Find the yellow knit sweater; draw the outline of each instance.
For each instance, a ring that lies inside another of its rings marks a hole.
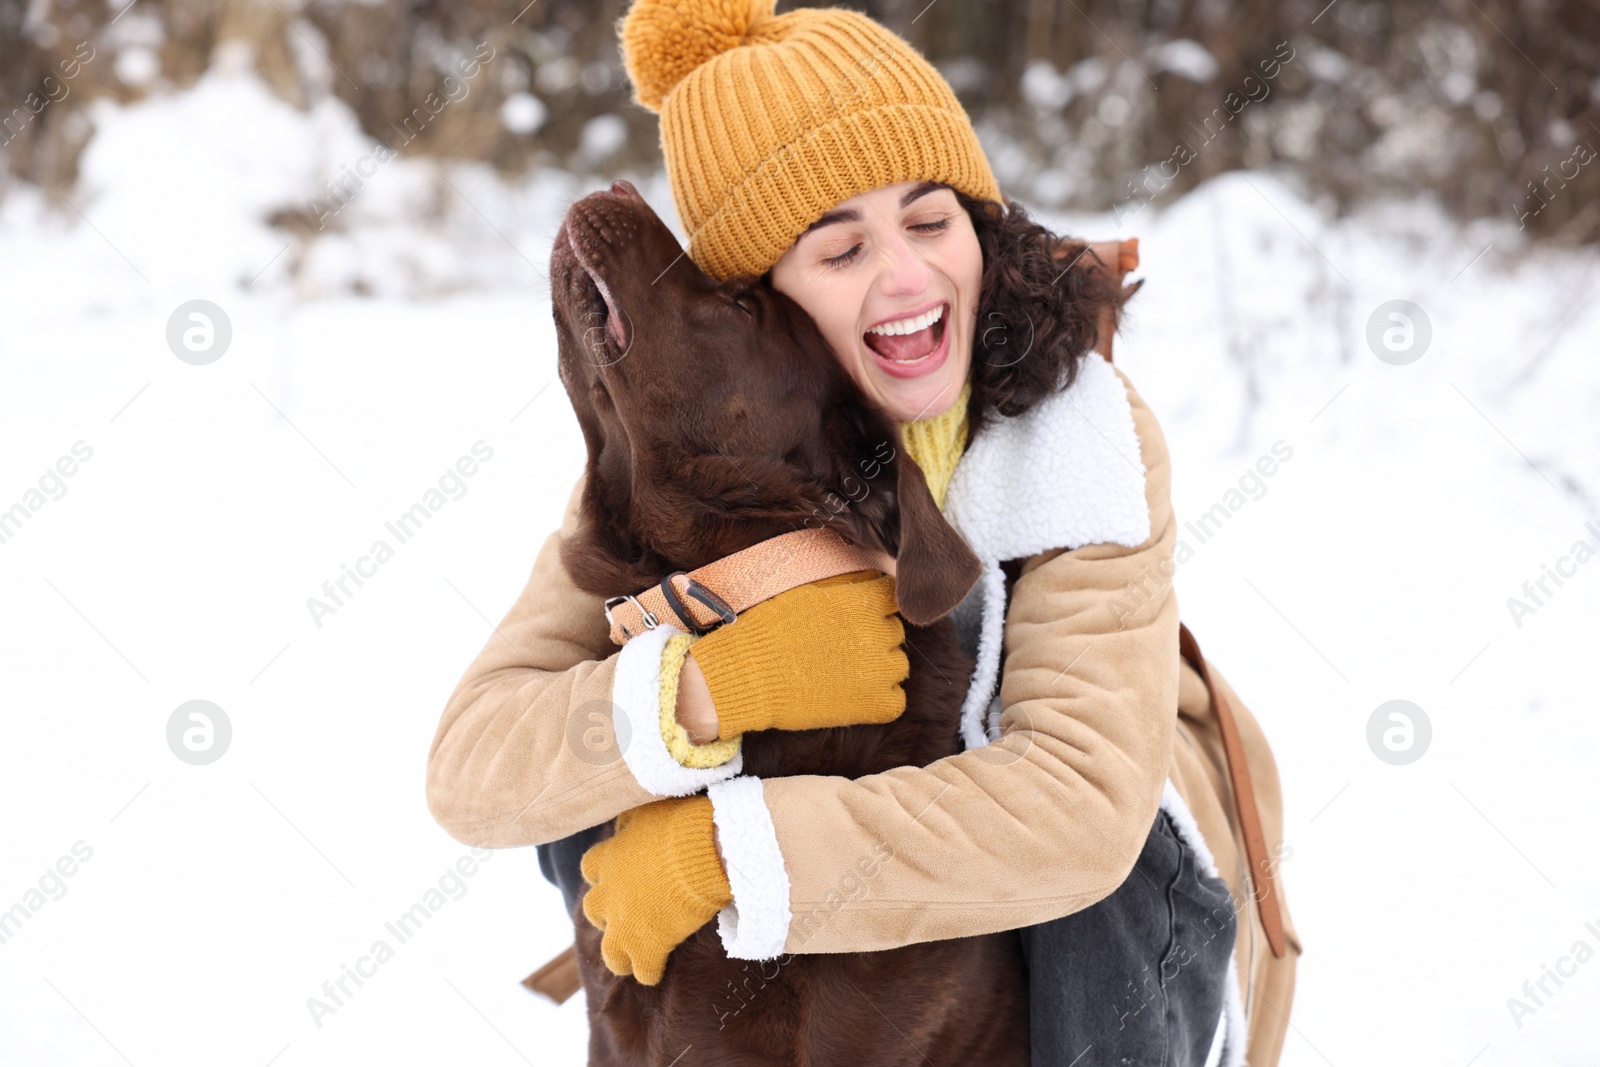
[[[924,473],[935,500],[942,510],[948,485],[956,465],[966,448],[968,433],[967,411],[971,393],[970,377],[964,384],[955,401],[944,411],[930,418],[899,424],[906,449]]]
[[[942,508],[953,472],[968,443],[967,409],[971,393],[970,378],[954,402],[940,414],[924,419],[898,424],[905,449],[922,470],[936,503]],[[703,745],[693,745],[676,717],[679,674],[694,637],[689,634],[679,634],[669,639],[662,652],[659,714],[660,728],[668,749],[679,764],[693,768],[715,767],[725,763],[738,752],[742,735],[718,739]]]

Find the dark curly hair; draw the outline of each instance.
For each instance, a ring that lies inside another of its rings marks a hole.
[[[1114,324],[1138,285],[1120,287],[1111,265],[1103,264],[1083,240],[1056,235],[1032,219],[1020,203],[977,199],[952,189],[972,221],[982,251],[983,267],[973,348],[972,391],[968,409],[969,433],[974,434],[995,414],[1014,416],[1025,412],[1047,395],[1072,385],[1083,359],[1096,347],[1106,311]]]

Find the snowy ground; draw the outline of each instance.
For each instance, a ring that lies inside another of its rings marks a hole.
[[[533,849],[502,852],[452,878],[465,849],[434,825],[423,802],[423,760],[445,698],[517,593],[582,461],[578,434],[556,376],[544,268],[559,213],[586,188],[558,175],[505,187],[480,168],[386,162],[336,217],[345,232],[306,245],[262,221],[276,210],[304,210],[322,180],[370,152],[342,108],[295,114],[247,78],[216,75],[195,91],[126,110],[104,107],[69,208],[52,190],[16,189],[0,208],[0,511],[22,502],[31,515],[0,544],[1,910],[20,902],[29,917],[0,944],[0,1062],[22,1064],[582,1063],[583,998],[552,1008],[516,983],[571,940],[556,891],[540,878]],[[1285,1064],[1593,1064],[1600,975],[1600,858],[1593,852],[1600,560],[1588,560],[1520,621],[1506,605],[1581,540],[1600,545],[1600,328],[1597,257],[1522,248],[1509,225],[1460,230],[1420,201],[1335,221],[1271,175],[1249,173],[1215,181],[1159,213],[1055,221],[1092,236],[1140,235],[1147,281],[1116,357],[1160,416],[1174,456],[1180,520],[1222,504],[1232,515],[1179,571],[1183,617],[1268,729],[1286,782],[1289,901],[1307,946]],[[306,605],[443,478],[447,504],[320,627]],[[315,1019],[306,1002],[389,934],[385,925],[442,884],[446,903],[332,1014]],[[1367,747],[1368,717],[1390,699],[1415,701],[1431,721],[1432,745],[1416,763],[1389,766]],[[168,750],[167,723],[178,705],[197,698],[225,709],[233,739],[219,762],[191,767]],[[1396,298],[1416,302],[1431,320],[1432,344],[1408,366],[1379,361],[1364,336],[1374,308]],[[165,339],[173,310],[193,298],[214,301],[231,321],[231,345],[209,366],[180,362]],[[1293,455],[1259,481],[1246,475],[1277,441]],[[456,482],[445,476],[475,447],[493,454]],[[666,215],[671,201],[658,178],[640,184]]]

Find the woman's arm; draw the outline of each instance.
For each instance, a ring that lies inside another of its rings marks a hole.
[[[738,773],[743,763],[738,754],[719,766],[698,769],[682,766],[669,754],[659,726],[659,692],[664,629],[635,638],[619,652],[609,639],[601,599],[574,587],[559,557],[559,537],[575,531],[583,478],[571,494],[561,529],[545,539],[526,587],[458,683],[448,702],[428,754],[427,797],[432,815],[455,838],[467,844],[501,847],[543,844],[612,819],[620,813],[666,796],[686,796]]]
[[[1178,613],[1171,582],[1176,531],[1169,497],[1170,472],[1165,441],[1153,415],[1119,373],[1128,396],[1142,461],[1149,536],[1135,547],[1103,542],[1028,558],[1013,590],[1005,627],[1000,740],[918,768],[903,767],[852,781],[839,777],[740,778],[708,788],[734,900],[723,916],[723,938],[731,956],[762,960],[787,952],[869,951],[1031,925],[1082,909],[1110,894],[1131,872],[1159,807],[1175,730],[1178,680]]]

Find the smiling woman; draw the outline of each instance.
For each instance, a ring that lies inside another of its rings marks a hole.
[[[1225,1015],[1229,1061],[1245,1055],[1242,1019],[1240,982],[1229,979],[1233,926],[1176,969],[1171,931],[1233,909],[1183,795],[1169,783],[1158,812],[1149,807],[1170,760],[1175,695],[1163,686],[1176,667],[1176,604],[1168,584],[1129,617],[1109,611],[1115,571],[1170,566],[1173,534],[1160,432],[1125,378],[1084,361],[1128,295],[1084,245],[1052,235],[1001,193],[966,115],[943,78],[902,40],[853,11],[799,9],[776,16],[770,1],[640,0],[621,26],[625,59],[639,102],[659,111],[668,175],[694,260],[715,279],[755,273],[806,310],[859,390],[896,420],[938,503],[987,564],[986,576],[958,612],[978,659],[963,712],[963,770],[931,774],[926,792],[909,776],[852,789],[800,778],[708,786],[720,860],[733,882],[723,928],[729,954],[763,959],[779,949],[819,952],[882,948],[991,929],[1020,928],[1032,972],[1034,1063],[1204,1062]],[[913,832],[894,813],[921,812],[937,797],[945,815],[928,852],[887,873],[875,906],[830,922],[830,937],[807,939],[798,915],[819,898],[834,858],[881,838],[904,848]],[[660,671],[675,687],[676,717],[707,750],[668,737],[672,757],[690,767],[732,765],[738,721],[728,721],[737,625],[708,688],[693,644]],[[666,860],[637,832],[621,831],[592,867],[616,901],[630,877]],[[1118,1013],[1094,993],[1158,971],[1164,1012]],[[1094,885],[1021,921],[998,918],[1021,897],[1046,901],[1086,874]],[[1016,861],[983,890],[974,867],[1000,854]],[[1269,1026],[1251,1058],[1264,1065],[1277,1055]],[[1030,759],[1000,757],[984,742],[1010,742]],[[615,910],[593,916],[621,927],[643,917]],[[958,787],[1004,769],[976,798]],[[1082,666],[1086,647],[1121,661]],[[1056,844],[1028,862],[1042,835]],[[890,790],[900,793],[885,813],[876,804]],[[1098,633],[1100,621],[1116,618],[1116,635]],[[1123,858],[1099,874],[1107,850]],[[958,899],[974,909],[957,922]]]
[[[898,420],[908,422],[941,414],[957,398],[970,370],[983,258],[972,223],[950,186],[924,181],[895,183],[850,198],[815,220],[768,272],[771,285],[798,302],[817,323],[839,359],[864,393]]]
[[[1071,386],[1108,313],[1114,318],[1137,287],[1123,291],[1112,273],[1083,242],[1058,236],[1032,220],[1023,204],[972,197],[941,181],[908,181],[880,187],[844,201],[805,229],[762,278],[800,304],[816,321],[839,359],[864,393],[913,429],[946,410],[964,385],[971,387],[966,416],[968,433],[976,433],[992,416],[1018,415],[1048,395]]]
[[[1124,589],[1170,571],[1177,538],[1167,448],[1157,420],[1127,378],[1091,350],[1128,295],[1084,244],[1054,235],[1002,195],[966,114],[941,76],[905,42],[861,14],[831,7],[774,14],[771,0],[638,0],[620,27],[638,103],[659,111],[666,168],[694,268],[671,277],[684,290],[657,314],[644,287],[682,258],[629,185],[575,203],[551,256],[565,381],[590,450],[590,467],[519,600],[451,697],[429,756],[429,801],[435,816],[460,839],[502,847],[540,844],[542,868],[581,912],[582,960],[617,977],[617,998],[590,996],[597,1065],[627,1004],[658,1003],[650,1036],[628,1029],[637,1062],[670,1063],[662,1034],[694,1017],[695,1001],[675,1007],[673,975],[698,975],[714,921],[718,961],[861,955],[1013,936],[1026,969],[1027,1059],[1038,1067],[1156,1062],[1176,1066],[1276,1062],[1299,943],[1289,923],[1265,926],[1206,753],[1220,708],[1210,682],[1180,661],[1177,602],[1167,581],[1130,611],[1114,610]],[[836,516],[843,526],[877,513],[894,574],[800,584],[710,628],[655,619],[616,653],[598,610],[604,600],[743,553],[727,532],[742,525],[772,541],[793,531],[828,485],[807,473],[850,465],[871,419],[900,447],[895,485]],[[929,691],[943,695],[962,751],[859,775],[762,763],[772,737],[814,738],[835,727],[929,723]],[[987,1063],[959,1026],[935,1027],[908,1007],[892,1021],[903,1039],[954,1064]],[[1269,825],[1267,845],[1282,838],[1276,776],[1260,733],[1241,714]],[[568,728],[608,714],[621,742],[606,760],[573,753]],[[824,368],[871,402],[857,419],[844,399],[798,404]],[[778,1010],[739,1029],[778,1047],[813,1047]],[[840,900],[840,874],[887,846],[865,896]],[[865,1050],[842,1044],[811,1063],[898,1062],[907,1049]],[[931,1002],[949,1024],[951,1001],[886,978],[881,1000]],[[980,1012],[1020,992],[1010,978],[958,999]],[[655,560],[609,527],[639,528],[663,546]],[[929,551],[926,531],[944,531],[961,551]],[[919,628],[938,623],[958,642],[935,647]],[[1244,989],[1274,1005],[1246,1018]],[[585,365],[579,334],[595,331],[596,359]],[[825,1000],[822,1022],[861,1007]],[[628,307],[652,327],[635,338]]]

